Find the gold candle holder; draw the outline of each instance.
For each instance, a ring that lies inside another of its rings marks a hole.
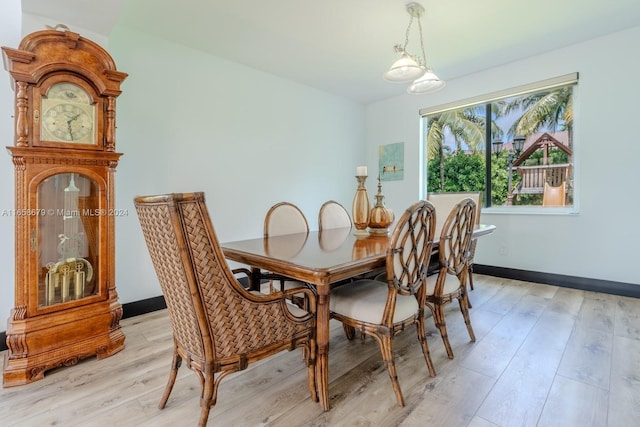
[[[363,175],[364,176],[356,176],[356,178],[358,185],[354,198],[352,208],[352,218],[355,230],[354,234],[357,236],[368,236],[367,228],[369,223],[370,213],[370,205],[365,184],[367,176]]]

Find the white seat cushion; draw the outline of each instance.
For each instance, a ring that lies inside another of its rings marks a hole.
[[[382,282],[387,283],[387,275],[386,271],[380,273],[374,277],[374,280]]]
[[[456,291],[460,285],[458,278],[455,275],[447,274],[443,291],[443,294],[447,294]],[[427,292],[429,296],[433,294],[436,282],[436,276],[427,279]],[[386,283],[387,277],[386,272],[378,274],[374,280]]]
[[[281,291],[281,280],[271,280],[260,284],[260,291],[263,293],[268,294],[274,291]],[[305,286],[304,282],[297,281],[293,280],[284,280],[284,285],[283,290],[286,290],[294,288],[306,287]]]
[[[308,312],[294,304],[287,302],[287,307],[293,316],[298,317],[302,317],[308,314]]]
[[[331,291],[330,300],[330,310],[338,314],[351,318],[373,324],[380,324],[385,306],[388,292],[388,288],[387,284],[379,281],[363,279],[339,287]],[[400,322],[409,318],[417,313],[418,309],[418,304],[414,296],[404,296],[398,295],[396,304],[396,308],[393,319],[394,323]]]
[[[352,224],[349,214],[343,206],[335,202],[327,202],[322,207],[319,218],[319,222],[320,228],[324,230],[327,229],[344,228],[342,227],[351,228]]]
[[[447,294],[456,291],[460,286],[459,280],[456,275],[448,274],[447,273],[443,291],[443,294]],[[434,290],[436,282],[436,276],[432,276],[432,278],[427,280],[427,291],[428,295],[433,295]]]

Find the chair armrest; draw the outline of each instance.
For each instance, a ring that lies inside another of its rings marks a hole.
[[[316,296],[312,289],[305,286],[286,289],[284,292],[280,291],[275,291],[268,294],[264,294],[256,291],[251,292],[243,289],[245,297],[256,304],[270,304],[277,303],[281,304],[282,310],[286,317],[296,322],[304,322],[316,316]],[[288,307],[291,303],[288,301],[294,296],[305,298],[308,302],[308,311],[305,311],[303,316],[298,316],[292,313]]]
[[[243,287],[244,288],[251,288],[251,272],[249,269],[245,268],[238,268],[231,270],[232,273],[236,279]],[[242,276],[243,277],[238,277],[238,276]]]
[[[273,273],[263,271],[259,271],[259,280],[271,280],[283,282],[290,280],[294,280],[285,276]],[[252,271],[246,268],[238,268],[231,271],[234,275],[239,274],[243,274],[250,278],[252,277]]]
[[[234,275],[241,274],[248,276],[246,277],[251,277],[251,272],[249,269],[245,268],[235,268],[237,269],[233,269],[232,272]]]

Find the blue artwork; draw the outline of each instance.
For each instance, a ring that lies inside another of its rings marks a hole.
[[[399,143],[395,143],[379,146],[379,175],[382,181],[404,180],[404,142]]]

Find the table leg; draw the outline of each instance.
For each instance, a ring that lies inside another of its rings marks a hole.
[[[255,291],[260,291],[261,274],[261,270],[259,268],[253,267],[251,269],[251,275],[249,278],[249,289]]]
[[[316,375],[318,390],[319,401],[323,410],[328,412],[329,408],[329,392],[328,388],[329,378],[328,372],[329,362],[329,322],[330,318],[329,301],[329,285],[321,285],[317,287],[318,296],[317,298],[316,337],[318,350],[317,352]]]

